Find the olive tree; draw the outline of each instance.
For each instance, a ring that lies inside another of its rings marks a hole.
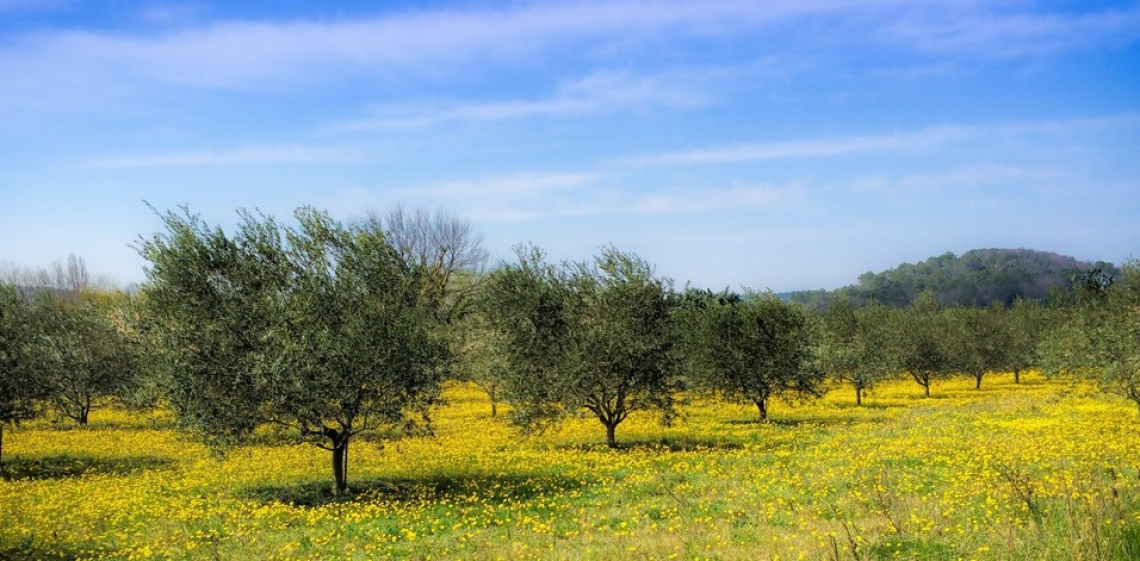
[[[538,428],[585,409],[605,427],[607,445],[616,446],[616,429],[633,411],[650,410],[661,412],[665,422],[673,417],[679,370],[671,333],[669,281],[656,277],[650,265],[634,255],[605,247],[592,263],[568,262],[557,265],[547,263],[541,249],[518,247],[519,263],[504,265],[490,274],[482,293],[482,307],[492,325],[503,337],[506,361],[504,395],[512,405],[511,420],[525,428]]]
[[[715,392],[727,399],[752,403],[757,407],[759,421],[767,421],[769,399],[775,395],[790,393],[800,396],[818,396],[825,376],[818,366],[814,352],[816,341],[816,329],[802,306],[785,302],[770,294],[748,294],[743,297],[717,298],[706,305],[688,309],[684,327],[685,354],[691,375],[698,386]]]
[[[899,319],[894,325],[896,364],[924,389],[924,397],[930,397],[930,388],[934,379],[948,374],[954,368],[947,347],[948,330],[946,316],[930,291],[924,291],[906,308],[901,311]]]
[[[295,212],[296,226],[282,226],[272,218],[240,212],[241,221],[232,237],[187,212],[163,214],[166,231],[140,241],[139,251],[151,264],[141,298],[169,367],[173,404],[182,423],[219,442],[239,441],[265,422],[290,427],[314,444],[331,452],[335,493],[346,492],[349,443],[354,435],[385,426],[400,426],[426,416],[439,391],[439,369],[445,346],[432,336],[430,315],[420,303],[422,275],[406,262],[381,233],[360,225],[344,226],[310,207]]]
[[[0,459],[2,459],[4,426],[35,417],[39,414],[39,400],[46,395],[46,387],[41,378],[35,374],[37,359],[38,336],[35,332],[30,300],[18,287],[7,283],[0,283]]]
[[[855,307],[849,299],[841,298],[832,304],[822,317],[823,328],[818,351],[821,368],[839,380],[850,384],[855,391],[856,405],[862,406],[864,392],[897,372],[891,351],[895,342],[891,329],[892,325],[897,319],[897,312],[876,302],[862,307]]]
[[[975,379],[975,389],[980,390],[983,377],[987,372],[1006,367],[1010,362],[1012,336],[1007,319],[1008,312],[999,302],[988,308],[956,307],[945,310],[947,358],[949,366]]]
[[[1054,314],[1034,300],[1017,299],[1005,315],[1009,337],[1007,343],[1008,347],[1003,368],[1013,373],[1015,383],[1020,383],[1022,373],[1038,366],[1037,345],[1048,324],[1055,319]]]
[[[76,301],[58,296],[48,296],[40,299],[36,308],[43,358],[39,374],[47,387],[50,399],[58,413],[86,426],[91,411],[106,404],[108,400],[125,395],[132,387],[136,378],[137,356],[129,341],[113,322],[112,317],[116,303],[113,297],[100,299],[88,298]]]
[[[1122,276],[1117,282],[1100,282],[1094,285],[1086,285],[1076,307],[1070,310],[1068,319],[1051,330],[1042,340],[1039,346],[1039,353],[1046,368],[1054,372],[1063,372],[1091,378],[1096,381],[1102,390],[1120,395],[1136,404],[1140,414],[1140,263],[1134,261],[1121,266]]]
[[[503,399],[504,379],[508,368],[505,339],[501,333],[491,327],[486,316],[481,313],[472,313],[464,315],[449,332],[454,362],[451,369],[457,379],[473,383],[486,394],[490,402],[492,418],[498,418],[498,406]]]

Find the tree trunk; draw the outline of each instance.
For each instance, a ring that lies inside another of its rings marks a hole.
[[[979,374],[975,376],[976,383],[975,388],[976,390],[980,390],[981,386],[982,379],[984,375],[985,374]]]
[[[923,384],[924,388],[924,397],[929,398],[931,394],[930,393],[930,386],[931,384],[929,379],[925,379]]]
[[[616,431],[616,424],[608,422],[605,423],[606,429],[606,433],[607,445],[611,448],[616,448],[617,446],[615,431]]]
[[[858,406],[862,406],[862,396],[863,388],[858,386],[855,388],[856,394],[856,405]]]
[[[4,422],[0,422],[0,463],[3,459],[3,436]]]
[[[767,398],[754,401],[758,409],[758,420],[763,423],[768,421],[768,417]]]
[[[1013,373],[1014,374],[1015,384],[1020,384],[1020,371],[1019,369],[1015,369]]]
[[[348,435],[339,434],[333,438],[332,455],[332,464],[334,479],[334,495],[343,495],[347,490],[347,476],[349,439]]]
[[[497,418],[497,399],[496,401],[493,397],[491,400],[491,417],[493,418]]]
[[[80,426],[86,426],[88,423],[89,414],[90,410],[90,404],[80,407],[78,416],[77,420]]]

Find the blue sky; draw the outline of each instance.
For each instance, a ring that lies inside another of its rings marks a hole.
[[[842,287],[863,274],[943,253],[988,247],[1026,247],[1116,263],[1140,255],[1140,9],[1136,2],[865,0],[510,2],[279,2],[173,3],[46,0],[0,0],[0,261],[38,268],[78,253],[92,270],[123,283],[142,281],[145,263],[129,245],[162,226],[143,200],[162,210],[185,204],[213,224],[231,225],[242,206],[283,217],[307,203],[346,220],[399,205],[451,211],[475,224],[494,258],[510,258],[513,244],[532,241],[557,259],[587,259],[607,243],[640,254],[678,284],[784,290]]]

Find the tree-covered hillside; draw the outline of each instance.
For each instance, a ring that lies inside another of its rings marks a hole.
[[[1069,291],[1075,277],[1096,267],[1112,277],[1119,276],[1119,270],[1112,263],[1100,262],[1090,263],[1054,253],[1023,249],[975,249],[958,256],[949,252],[914,264],[904,263],[895,268],[878,273],[867,272],[860,276],[857,284],[830,291],[822,290],[794,292],[790,296],[792,300],[814,307],[825,307],[841,295],[845,295],[858,305],[874,301],[898,308],[907,305],[924,290],[931,290],[939,303],[946,305],[987,305],[997,300],[1008,305],[1019,298],[1044,300],[1054,291]]]

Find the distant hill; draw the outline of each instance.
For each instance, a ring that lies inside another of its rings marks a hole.
[[[816,308],[823,308],[841,295],[847,295],[856,305],[874,301],[897,307],[907,306],[921,291],[931,289],[938,301],[946,305],[968,305],[985,306],[997,300],[1008,305],[1018,298],[1045,300],[1053,290],[1067,291],[1071,289],[1074,277],[1091,269],[1098,268],[1113,277],[1119,277],[1120,270],[1111,263],[1101,262],[1090,263],[1054,253],[1023,249],[975,249],[958,256],[949,252],[915,264],[904,263],[895,268],[878,273],[866,272],[858,278],[858,283],[832,291],[821,290],[792,292],[789,296],[791,300]]]

